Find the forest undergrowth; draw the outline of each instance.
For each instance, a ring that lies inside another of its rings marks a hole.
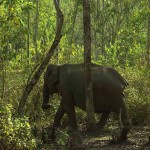
[[[20,97],[25,86],[28,76],[27,72],[15,71],[5,71],[5,78],[3,98],[0,99],[0,116],[1,123],[0,128],[1,133],[0,140],[0,146],[4,149],[38,149],[42,148],[43,150],[54,149],[66,149],[69,137],[68,119],[66,115],[63,119],[61,127],[57,130],[56,135],[56,141],[48,144],[43,144],[43,134],[46,128],[53,123],[53,119],[60,102],[61,97],[55,93],[51,102],[51,109],[47,111],[43,111],[41,108],[42,96],[42,89],[43,79],[41,79],[33,90],[29,97],[26,105],[24,117],[17,116],[17,111]],[[129,85],[125,91],[125,101],[127,105],[133,128],[132,129],[129,135],[129,142],[124,144],[113,144],[110,142],[114,135],[118,135],[119,130],[117,121],[115,115],[111,114],[107,125],[103,131],[96,131],[95,133],[91,134],[85,132],[86,128],[86,116],[85,112],[81,111],[80,109],[76,109],[77,118],[79,133],[81,137],[84,147],[90,149],[97,149],[101,148],[105,150],[106,149],[117,149],[121,148],[128,149],[136,149],[143,148],[147,148],[148,145],[144,144],[148,143],[150,119],[150,88],[149,71],[144,69],[139,70],[128,68],[124,69],[116,68],[125,78],[129,83]],[[99,115],[96,115],[97,122],[100,117]]]

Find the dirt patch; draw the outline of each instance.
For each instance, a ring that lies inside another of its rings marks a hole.
[[[150,133],[150,128],[148,127],[134,127],[131,132],[130,132],[128,141],[120,143],[114,142],[112,141],[112,137],[109,131],[105,132],[92,132],[94,133],[79,132],[82,143],[82,147],[81,148],[73,149],[76,150],[97,150],[150,150],[150,143],[149,139]],[[42,150],[67,150],[68,148],[68,144],[66,141],[67,145],[60,145],[60,142],[58,145],[57,141],[47,144],[43,145]]]

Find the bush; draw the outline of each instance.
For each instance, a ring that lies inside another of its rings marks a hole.
[[[4,103],[2,99],[0,99],[0,135],[0,149],[11,150],[15,149],[16,150],[32,150],[36,148],[36,142],[34,138],[33,138],[31,134],[31,129],[28,120],[28,118],[24,116],[25,117],[13,117],[12,114],[12,109],[11,105],[7,104]]]
[[[144,125],[150,122],[150,80],[149,76],[150,72],[148,70],[144,69],[135,69],[127,68],[124,75],[127,80],[128,80],[129,84],[129,85],[125,92],[126,94],[127,99],[126,99],[129,110],[129,113],[132,120],[133,125]]]

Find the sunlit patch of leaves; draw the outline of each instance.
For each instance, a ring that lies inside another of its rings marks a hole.
[[[11,105],[4,103],[2,99],[0,99],[0,123],[1,121],[0,128],[0,146],[2,149],[6,149],[8,150],[12,149],[21,150],[36,149],[36,141],[31,134],[31,128],[28,121],[28,118],[24,116],[25,117],[16,117],[12,115],[12,110],[11,112],[12,107]]]

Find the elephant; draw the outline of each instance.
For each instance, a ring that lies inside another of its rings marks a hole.
[[[86,111],[85,89],[85,85],[84,64],[69,64],[59,65],[49,64],[46,71],[44,75],[43,96],[42,109],[46,109],[50,108],[49,97],[55,93],[59,93],[62,98],[58,109],[54,118],[53,129],[52,135],[54,136],[55,132],[55,128],[60,125],[60,122],[64,114],[66,113],[68,117],[70,126],[73,130],[77,129],[76,117],[75,112],[75,107],[77,107],[85,111]],[[102,114],[99,124],[102,129],[105,125],[108,117],[111,112],[113,112],[121,116],[122,125],[122,129],[119,138],[122,142],[123,141],[127,140],[127,135],[130,130],[131,125],[127,110],[124,100],[124,90],[128,83],[116,70],[110,67],[95,64],[91,64],[91,73],[93,96],[94,107],[95,113]]]

